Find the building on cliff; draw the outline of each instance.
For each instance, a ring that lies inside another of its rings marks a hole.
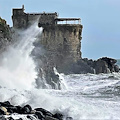
[[[38,25],[39,27],[43,27],[43,31],[40,40],[41,43],[44,47],[48,54],[47,55],[53,66],[57,66],[59,70],[60,69],[63,70],[63,68],[68,68],[64,66],[66,66],[70,65],[70,63],[74,62],[81,58],[81,39],[82,39],[81,35],[83,26],[82,26],[80,22],[80,18],[58,18],[58,14],[56,12],[54,13],[44,13],[46,12],[40,13],[25,13],[24,10],[24,5],[22,8],[18,9],[13,9],[13,13],[12,17],[13,23],[13,27],[20,29],[22,28],[26,28],[30,25],[37,19],[38,21]],[[77,20],[77,24],[76,22]]]

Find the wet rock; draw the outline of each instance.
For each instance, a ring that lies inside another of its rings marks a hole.
[[[117,60],[110,58],[104,57],[99,60],[105,61],[108,66],[108,68],[109,68],[111,72],[116,72],[114,70],[114,66],[117,61]]]
[[[31,106],[29,105],[25,105],[21,110],[23,114],[30,114],[32,110]]]
[[[34,110],[42,112],[44,116],[53,116],[53,114],[46,110],[42,108],[37,108]]]
[[[19,113],[17,111],[17,107],[7,107],[7,111],[10,113]]]
[[[110,71],[108,67],[108,64],[104,61],[100,59],[101,60],[97,60],[95,64],[95,68],[96,74],[103,73],[110,73]]]
[[[55,118],[60,119],[58,120],[63,120],[63,115],[60,113],[56,113],[52,116]]]
[[[66,120],[73,120],[73,118],[71,117],[67,117]]]
[[[36,113],[35,111],[35,115],[36,115],[39,120],[40,118],[40,120],[45,118],[45,117],[41,111],[37,111]]]
[[[33,110],[32,111],[32,107],[29,105],[28,104],[23,107],[19,106],[14,106],[9,103],[9,101],[7,102],[1,102],[0,101],[1,105],[5,105],[4,106],[0,106],[0,120],[21,120],[25,119],[23,118],[24,116],[26,120],[28,119],[31,120],[63,120],[63,115],[61,113],[57,113],[53,114],[50,112],[42,108],[37,108]],[[17,119],[14,119],[14,113],[17,113],[20,117],[20,113],[22,115],[21,118]],[[72,120],[72,119],[71,117],[67,117],[66,120]],[[10,116],[7,116],[8,115]]]
[[[100,73],[106,73],[119,72],[119,67],[116,65],[114,64],[118,61],[112,58],[102,57],[104,58],[101,58],[96,61],[95,68],[97,74]]]
[[[15,120],[11,117],[9,117],[8,120]]]
[[[16,109],[15,113],[17,113],[21,114],[22,112],[22,107],[20,106],[16,106],[15,105]]]
[[[6,102],[0,102],[0,106],[8,107],[12,107],[12,106],[9,101],[4,101]]]
[[[36,110],[31,110],[31,114],[35,114]]]
[[[27,118],[30,120],[36,120],[37,116],[33,116],[27,115]]]
[[[45,120],[59,120],[59,119],[49,116],[47,116],[46,115]]]
[[[0,116],[0,120],[5,120],[7,119],[3,116]]]
[[[114,68],[115,72],[119,72],[120,70],[119,66],[117,65],[115,65]]]
[[[2,103],[6,105],[8,106],[12,106],[11,105],[9,101],[6,101]]]

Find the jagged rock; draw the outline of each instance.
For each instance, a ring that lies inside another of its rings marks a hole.
[[[97,74],[102,73],[110,73],[110,71],[106,62],[102,60],[97,60],[95,63],[95,70]]]
[[[117,60],[110,58],[104,57],[100,59],[104,61],[107,63],[108,67],[109,68],[111,72],[116,72],[114,70],[114,66],[117,61]]]
[[[108,73],[115,72],[119,72],[119,67],[116,65],[114,64],[118,61],[112,58],[103,57],[103,58],[98,59],[95,63],[95,69],[97,74],[100,73]]]
[[[72,71],[72,72],[76,74],[77,72],[77,74],[82,73],[86,73],[84,74],[89,73],[95,73],[97,74],[102,73],[106,73],[119,72],[120,69],[119,68],[115,63],[118,61],[112,58],[102,57],[104,58],[97,59],[99,60],[94,60],[90,59],[90,60],[87,58],[81,59],[78,61],[76,62],[78,63],[73,64]]]

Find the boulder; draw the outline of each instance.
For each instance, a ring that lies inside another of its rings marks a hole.
[[[17,109],[13,112],[21,114],[22,108],[21,106],[15,106],[16,108]]]
[[[53,116],[53,114],[46,110],[42,108],[37,108],[33,110],[37,110],[35,111],[40,112],[38,111],[43,112],[41,113],[45,116]]]
[[[119,72],[120,70],[119,66],[118,65],[114,65],[114,68],[115,72]]]
[[[96,61],[95,64],[95,68],[96,74],[103,73],[110,73],[110,69],[108,68],[108,64],[104,61],[100,59]]]
[[[8,107],[12,107],[14,105],[11,105],[9,101],[4,101],[6,102],[0,102],[0,106]]]
[[[57,113],[53,114],[50,112],[42,108],[35,108],[33,111],[32,108],[29,104],[28,106],[28,104],[23,107],[19,106],[15,106],[11,105],[9,101],[5,101],[7,102],[0,102],[0,105],[4,105],[5,106],[0,106],[0,120],[15,120],[13,119],[18,120],[23,120],[25,118],[27,120],[27,119],[32,120],[63,120],[63,115],[61,113]],[[15,119],[13,114],[16,113],[19,115],[17,116],[21,116],[17,119]],[[71,118],[69,119],[67,117],[67,120],[72,120]]]
[[[63,120],[63,115],[60,113],[56,113],[52,116],[55,118],[60,119],[58,120]]]
[[[105,61],[108,66],[108,68],[109,68],[111,72],[116,72],[114,70],[114,66],[117,61],[117,60],[110,58],[105,57],[101,58],[101,60]]]
[[[97,74],[100,73],[106,73],[119,72],[119,68],[115,63],[118,61],[112,58],[104,57],[99,59],[95,62],[95,69]]]
[[[23,114],[30,114],[32,110],[31,106],[29,105],[25,105],[21,110]]]
[[[13,113],[18,113],[17,107],[13,106],[15,107],[7,107],[7,111],[12,114]]]

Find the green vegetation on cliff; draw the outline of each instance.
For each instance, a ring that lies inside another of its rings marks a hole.
[[[5,20],[0,17],[0,38],[5,38],[10,39],[10,29],[8,25],[7,25]]]

